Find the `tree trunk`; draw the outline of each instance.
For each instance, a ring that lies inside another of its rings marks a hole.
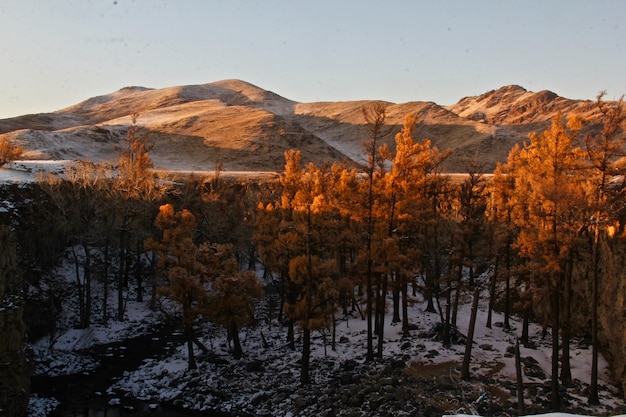
[[[72,252],[75,265],[76,282],[77,286],[79,310],[79,324],[81,327],[84,322],[85,310],[85,300],[84,287],[81,281],[81,276],[80,272],[79,259],[75,247],[77,245],[72,245]]]
[[[457,316],[460,299],[460,296],[463,284],[462,283],[462,268],[463,267],[459,266],[459,272],[456,283],[455,290],[455,295],[452,312],[451,321],[452,326],[456,326],[457,322]]]
[[[559,295],[557,290],[553,288],[550,295],[551,299],[553,320],[552,325],[552,351],[551,394],[551,409],[556,412],[560,410],[559,364],[559,329],[560,325],[559,320]]]
[[[371,238],[368,236],[368,248],[367,271],[366,275],[367,281],[366,295],[367,335],[367,345],[366,360],[371,362],[374,358],[373,339],[373,319],[372,315],[373,305],[372,271],[373,268],[371,256]]]
[[[561,326],[562,351],[561,366],[561,381],[563,386],[569,386],[572,380],[570,358],[570,344],[571,332],[570,328],[571,312],[571,296],[573,259],[570,254],[570,258],[568,261],[568,266],[566,269],[565,286],[563,298],[563,311],[564,315]]]
[[[593,251],[593,265],[592,288],[592,310],[591,314],[592,324],[592,354],[590,387],[588,400],[589,404],[596,405],[600,404],[598,393],[598,350],[599,346],[598,337],[598,328],[599,278],[599,228],[596,222],[594,234]]]
[[[378,350],[377,354],[378,358],[382,358],[383,356],[384,333],[385,317],[386,303],[386,299],[388,280],[388,274],[382,274],[382,285],[381,294],[379,298],[379,302],[380,304],[377,309],[379,315],[378,324],[379,326],[377,335],[378,337]]]
[[[142,253],[141,249],[141,245],[138,239],[136,250],[137,251],[136,258],[136,264],[135,271],[137,287],[137,295],[136,302],[143,302],[143,264],[141,258]]]
[[[336,333],[337,321],[335,317],[335,311],[333,310],[331,314],[332,314],[332,330],[331,349],[336,352]]]
[[[524,313],[523,317],[522,330],[521,341],[524,346],[527,346],[529,342],[529,324],[532,307],[530,303],[530,301],[529,300],[524,308]]]
[[[236,359],[240,359],[243,355],[243,351],[240,340],[239,335],[239,331],[238,326],[234,323],[230,326],[229,332],[233,342],[233,357]]]
[[[511,269],[511,253],[510,246],[507,246],[505,256],[506,270],[505,293],[504,319],[504,330],[511,330],[509,315],[510,317],[510,295],[511,287],[510,289]]]
[[[302,349],[301,370],[300,381],[301,385],[306,385],[310,383],[309,366],[310,368],[310,351],[311,335],[311,331],[308,327],[308,322],[303,327],[303,345]]]
[[[117,294],[118,296],[118,311],[117,315],[118,321],[124,321],[124,296],[123,292],[124,288],[124,278],[125,262],[126,258],[125,253],[125,233],[122,229],[120,232],[119,265],[117,284],[118,288]]]
[[[193,346],[194,337],[193,326],[191,323],[184,323],[184,331],[187,343],[188,353],[188,370],[193,370],[197,368]]]
[[[102,315],[102,322],[105,326],[108,321],[108,297],[109,293],[108,282],[109,260],[109,248],[110,244],[108,232],[105,241],[104,255],[103,274],[103,292]]]
[[[521,362],[520,347],[520,343],[517,339],[515,347],[515,365],[516,369],[517,389],[518,410],[520,415],[524,415],[526,413],[525,409],[524,396],[524,391],[522,369]]]
[[[402,327],[403,337],[409,337],[410,335],[409,325],[408,310],[408,282],[407,278],[404,274],[402,277]]]
[[[474,297],[472,306],[469,326],[468,331],[466,344],[462,369],[462,377],[465,381],[470,379],[470,372],[471,352],[473,343],[473,339],[478,305],[480,290],[477,288],[474,292]]]
[[[85,303],[84,314],[83,320],[82,327],[85,328],[89,327],[91,322],[91,302],[92,304],[91,295],[91,255],[88,244],[85,241],[83,244],[85,260],[84,261],[83,274],[83,278],[85,294],[85,298],[84,303]]]
[[[400,281],[401,279],[399,274],[395,273],[391,276],[395,277],[392,281],[393,287],[393,312],[392,323],[397,323],[401,322],[400,313]]]
[[[490,329],[492,328],[492,313],[494,308],[497,282],[499,267],[499,262],[500,258],[497,254],[496,256],[494,270],[494,272],[491,278],[490,284],[489,299],[489,303],[487,319],[486,327]]]

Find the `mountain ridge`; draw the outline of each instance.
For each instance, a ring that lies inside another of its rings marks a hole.
[[[87,159],[97,161],[112,159],[125,136],[133,114],[138,114],[137,123],[154,144],[151,155],[157,168],[175,170],[211,170],[221,161],[225,170],[281,171],[284,164],[284,151],[294,148],[302,150],[302,162],[323,163],[344,160],[357,164],[366,160],[361,148],[367,134],[362,109],[376,100],[299,103],[242,80],[228,79],[204,84],[175,86],[156,89],[136,86],[126,87],[111,93],[90,98],[55,112],[21,116],[0,121],[0,138],[12,141],[24,147],[26,159]],[[393,135],[400,130],[405,114],[417,113],[419,122],[414,140],[430,139],[440,149],[452,148],[452,153],[444,168],[448,172],[464,172],[469,161],[479,160],[487,172],[505,159],[513,145],[525,141],[529,133],[544,129],[557,114],[578,113],[592,121],[599,113],[593,101],[566,99],[547,89],[534,93],[518,85],[510,85],[475,96],[464,97],[451,106],[441,106],[432,101],[387,102],[387,121],[394,133],[384,140],[394,150]]]

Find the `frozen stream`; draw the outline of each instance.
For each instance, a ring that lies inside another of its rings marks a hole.
[[[185,416],[228,416],[222,413],[204,413],[187,411],[163,404],[150,403],[107,393],[108,388],[125,372],[137,369],[145,359],[165,356],[183,341],[181,335],[169,326],[154,333],[115,343],[94,347],[85,352],[101,362],[98,368],[87,374],[77,374],[66,376],[36,376],[32,378],[32,393],[41,397],[56,398],[61,404],[49,417],[114,417],[131,415],[136,416],[153,416],[162,417]]]

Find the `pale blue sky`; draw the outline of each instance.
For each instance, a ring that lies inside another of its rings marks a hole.
[[[507,84],[518,84],[532,91],[548,89],[568,98],[592,99],[603,89],[613,99],[626,92],[626,1],[578,0],[497,1],[337,0],[220,0],[0,0],[0,118],[55,110],[132,85],[157,88],[176,85],[205,83],[236,77],[300,102],[382,99],[398,103],[409,101],[434,101],[441,105],[453,104],[464,96],[480,94]]]

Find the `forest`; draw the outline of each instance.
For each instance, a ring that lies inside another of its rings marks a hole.
[[[285,168],[277,181],[236,181],[225,178],[219,164],[211,178],[157,176],[150,161],[150,141],[135,117],[116,161],[110,163],[74,162],[61,174],[43,175],[27,189],[30,197],[15,217],[3,212],[4,224],[11,224],[18,248],[17,268],[25,281],[9,280],[3,292],[19,294],[21,285],[46,282],[46,271],[65,255],[74,258],[78,328],[123,319],[129,290],[156,310],[172,305],[178,311],[187,346],[189,371],[196,368],[196,353],[208,351],[195,334],[208,321],[226,330],[234,359],[245,354],[239,339],[241,330],[258,320],[254,309],[261,297],[276,297],[274,314],[285,327],[285,341],[296,350],[296,334],[301,335],[299,369],[301,385],[311,384],[310,341],[314,331],[328,332],[331,348],[336,344],[334,327],[350,310],[366,321],[367,343],[362,348],[367,361],[385,357],[383,336],[391,324],[398,324],[405,338],[415,337],[407,308],[418,297],[425,299],[426,311],[440,315],[442,345],[447,345],[455,331],[460,299],[480,291],[489,301],[489,311],[502,311],[506,330],[512,315],[524,317],[518,343],[529,344],[528,323],[541,322],[552,343],[551,410],[560,410],[560,392],[571,384],[570,341],[576,337],[589,339],[592,370],[589,380],[588,402],[598,404],[598,354],[608,357],[616,385],[626,388],[626,336],[624,332],[626,297],[623,262],[626,249],[626,218],[623,101],[605,102],[601,93],[596,103],[603,117],[590,123],[575,115],[558,115],[547,130],[530,135],[527,142],[512,149],[506,162],[498,165],[494,173],[485,173],[478,155],[467,162],[465,175],[448,175],[441,166],[451,151],[434,147],[428,139],[414,138],[419,119],[408,113],[399,133],[387,126],[384,102],[362,108],[368,134],[362,142],[367,159],[359,166],[346,163],[302,165],[299,150],[285,152]],[[30,338],[55,335],[56,300],[65,296],[64,289],[49,285],[45,302],[25,301],[37,306],[24,312]],[[91,292],[95,281],[105,289],[103,300],[95,300]],[[108,311],[109,292],[117,297],[117,310]],[[491,269],[488,284],[478,283],[475,278]],[[394,134],[394,150],[381,143]],[[2,163],[20,155],[9,149]],[[463,376],[469,379],[469,358],[463,365]],[[25,193],[25,187],[3,192]],[[391,311],[392,323],[384,322]]]

